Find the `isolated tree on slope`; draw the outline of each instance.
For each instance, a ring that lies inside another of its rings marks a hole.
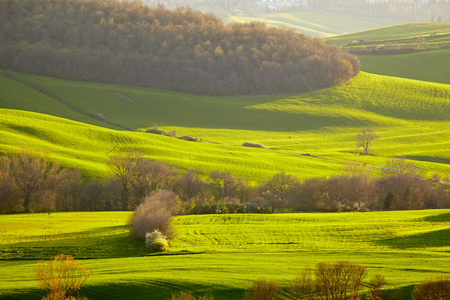
[[[370,147],[370,146],[373,141],[378,139],[378,135],[370,128],[365,128],[367,129],[362,129],[356,137],[356,147],[358,148],[363,147],[366,155],[368,154]]]

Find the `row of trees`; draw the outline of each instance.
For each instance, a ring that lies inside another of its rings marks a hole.
[[[217,95],[236,94],[295,93],[333,86],[347,81],[360,72],[359,60],[351,54],[344,52],[339,48],[289,29],[269,28],[262,23],[239,24],[235,23],[228,25],[213,15],[187,9],[167,10],[162,7],[150,8],[140,2],[87,0],[12,0],[0,2],[0,68],[71,79],[144,86],[192,93]]]
[[[174,196],[173,210],[179,214],[291,211],[349,211],[392,210],[444,208],[450,207],[450,181],[435,175],[432,180],[426,180],[420,176],[420,170],[412,164],[402,159],[390,159],[384,169],[384,176],[371,178],[369,168],[354,162],[345,164],[342,174],[326,178],[310,178],[301,182],[293,176],[282,172],[275,175],[270,179],[255,185],[244,180],[235,178],[227,171],[213,170],[208,175],[199,170],[188,170],[183,172],[172,166],[144,158],[140,152],[131,152],[113,155],[107,162],[111,177],[104,180],[92,179],[84,182],[78,170],[62,169],[58,163],[51,164],[47,156],[35,151],[23,149],[19,154],[10,154],[0,157],[0,211],[4,213],[39,211],[70,211],[133,210],[151,193],[160,190],[170,191]]]

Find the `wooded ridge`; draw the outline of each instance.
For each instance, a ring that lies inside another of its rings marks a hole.
[[[234,24],[227,25],[215,16],[188,9],[167,10],[162,7],[151,8],[139,2],[72,0],[63,1],[49,0],[11,0],[0,2],[0,68],[69,79],[141,86],[200,94],[220,95],[296,93],[329,87],[348,81],[359,72],[360,66],[357,58],[321,41],[288,29],[268,28],[264,23]]]

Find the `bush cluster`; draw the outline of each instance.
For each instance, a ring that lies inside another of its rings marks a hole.
[[[60,254],[47,261],[39,261],[35,269],[35,273],[37,278],[39,287],[47,292],[47,295],[43,297],[43,300],[88,300],[84,297],[76,297],[81,287],[90,276],[94,270],[87,270],[76,260],[71,255]]]
[[[342,51],[339,47],[327,44],[291,29],[271,28],[262,23],[239,24],[235,23],[228,25],[213,15],[187,9],[168,10],[161,7],[151,8],[139,2],[111,0],[107,2],[98,0],[13,0],[0,2],[0,68],[70,79],[124,84],[210,95],[298,93],[333,86],[347,81],[359,73],[360,61],[353,55]]]
[[[328,262],[318,262],[315,269],[304,268],[299,275],[292,280],[287,288],[283,290],[283,286],[273,279],[261,278],[255,281],[252,285],[249,291],[245,292],[243,296],[243,300],[272,300],[295,299],[318,300],[345,300],[350,299],[357,300],[361,299],[370,300],[381,300],[404,299],[398,296],[401,291],[396,289],[392,298],[392,290],[386,290],[387,282],[383,275],[377,274],[369,281],[367,285],[365,283],[368,273],[364,266],[350,261]],[[417,285],[414,289],[412,295],[412,300],[447,300],[450,287],[450,278],[446,276],[425,281]],[[172,300],[195,300],[196,298],[189,293],[181,292],[180,294],[172,296]],[[363,294],[362,289],[366,285],[369,290]]]

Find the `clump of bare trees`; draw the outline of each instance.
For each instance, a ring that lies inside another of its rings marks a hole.
[[[0,209],[4,212],[11,213],[19,211],[29,212],[32,211],[51,211],[55,210],[62,211],[76,210],[80,209],[75,200],[77,196],[77,192],[82,183],[80,171],[73,169],[64,169],[57,163],[50,163],[46,154],[35,150],[26,149],[22,149],[18,154],[10,154],[0,157]]]
[[[61,168],[59,164],[50,162],[47,155],[36,151],[23,149],[20,153],[0,156],[0,212],[5,213],[40,211],[70,211],[79,210],[88,211],[133,210],[142,205],[157,205],[148,199],[160,198],[171,205],[171,214],[254,213],[262,213],[292,211],[317,211],[321,212],[429,209],[450,207],[450,179],[435,174],[429,181],[422,176],[423,171],[410,162],[400,158],[388,159],[380,177],[371,176],[369,167],[353,162],[344,163],[342,174],[324,178],[310,178],[301,182],[293,176],[284,172],[277,173],[271,178],[258,184],[251,184],[245,180],[233,177],[229,171],[214,170],[208,173],[198,170],[187,170],[182,172],[176,168],[164,163],[150,160],[138,152],[130,152],[112,155],[107,162],[111,175],[103,180],[91,179],[83,181],[78,170]]]

